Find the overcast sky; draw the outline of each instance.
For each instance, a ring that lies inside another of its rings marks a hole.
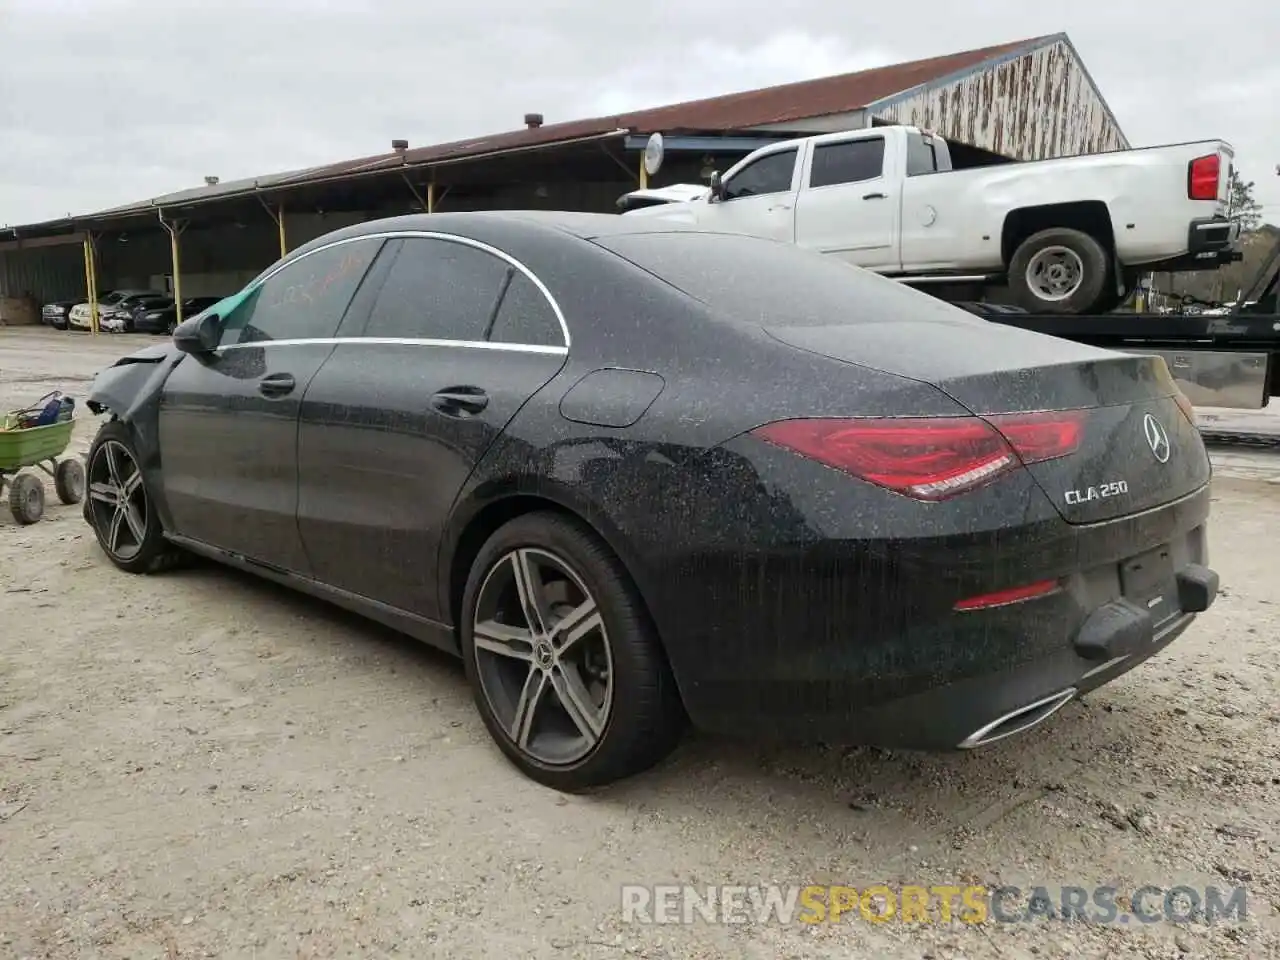
[[[0,224],[18,224],[86,212],[199,185],[206,174],[234,179],[384,152],[401,136],[417,146],[520,127],[524,112],[541,111],[551,123],[899,62],[1062,31],[1067,32],[1134,145],[1220,137],[1230,141],[1269,218],[1280,223],[1280,124],[1275,120],[1280,91],[1280,4],[1259,0],[1217,5],[1187,0],[1079,0],[1070,4],[1039,4],[1018,0],[975,0],[963,9],[939,0],[863,3],[846,0],[648,0],[469,0],[463,3],[394,0],[0,0]]]

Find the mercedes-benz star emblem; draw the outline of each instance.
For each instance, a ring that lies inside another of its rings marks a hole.
[[[1143,421],[1143,429],[1146,440],[1156,460],[1162,464],[1169,461],[1171,454],[1171,446],[1169,438],[1165,429],[1159,421],[1152,415],[1147,413]]]

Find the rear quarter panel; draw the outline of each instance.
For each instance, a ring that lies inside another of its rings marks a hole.
[[[1183,144],[948,172],[908,178],[903,189],[903,269],[918,271],[949,269],[997,269],[1002,265],[1000,239],[1007,214],[1022,208],[1085,201],[1099,201],[1107,205],[1120,259],[1127,264],[1139,264],[1177,256],[1186,251],[1190,221],[1224,213],[1225,202],[1187,200],[1187,164],[1197,157],[1231,148],[1219,140]]]

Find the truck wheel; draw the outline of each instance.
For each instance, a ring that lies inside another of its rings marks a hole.
[[[1029,312],[1081,314],[1093,310],[1106,293],[1108,284],[1112,282],[1109,256],[1103,246],[1089,234],[1070,228],[1050,228],[1032,235],[1019,246],[1011,259],[1008,272],[1009,286],[1015,300]]]

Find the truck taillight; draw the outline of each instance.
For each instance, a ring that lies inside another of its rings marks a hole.
[[[1220,158],[1218,154],[1212,154],[1193,159],[1188,165],[1188,198],[1194,200],[1217,200],[1220,172]]]

